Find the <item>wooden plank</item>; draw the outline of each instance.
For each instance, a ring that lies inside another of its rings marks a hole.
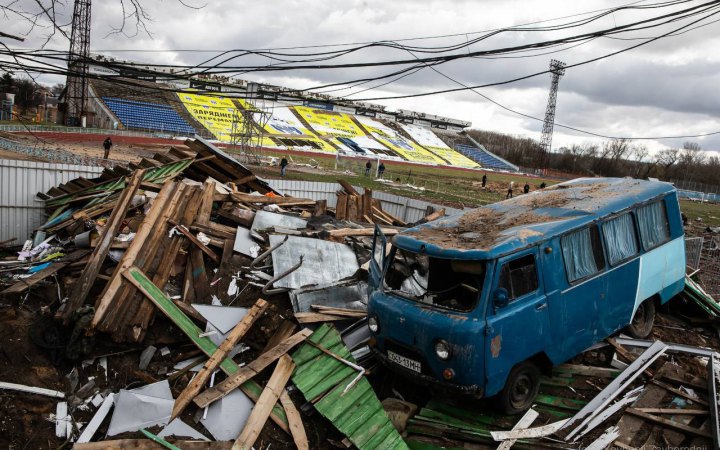
[[[207,337],[199,337],[204,332],[199,328],[160,290],[136,267],[132,266],[121,274],[134,285],[189,337],[199,349],[209,357],[217,350],[217,346]],[[276,405],[271,416],[273,420],[280,428],[289,433],[287,418],[281,405]],[[262,388],[256,383],[249,381],[240,386],[241,390],[254,401],[258,399]],[[218,367],[229,376],[237,373],[240,369],[236,363],[227,357]]]
[[[342,229],[332,230],[328,232],[329,237],[339,238],[361,236],[374,236],[374,228],[362,228],[358,229],[350,228],[340,228]],[[386,236],[398,234],[399,230],[391,228],[382,228],[381,230]]]
[[[304,340],[313,333],[308,329],[303,329],[256,359],[245,366],[241,367],[237,372],[215,386],[206,390],[195,398],[194,401],[199,407],[205,407],[209,405],[213,402],[227,395],[240,385],[249,380]]]
[[[79,249],[61,259],[63,260],[54,262],[52,264],[29,277],[20,280],[6,289],[0,292],[0,295],[17,294],[24,292],[24,291],[50,276],[51,276],[72,263],[90,253],[90,251],[86,249]]]
[[[180,224],[172,220],[168,222],[175,226],[175,229],[181,233],[187,238],[204,253],[209,256],[212,260],[218,264],[220,263],[220,257],[213,251],[204,244],[195,236],[183,225]]]
[[[303,205],[314,206],[316,200],[299,198],[277,196],[255,195],[247,194],[245,193],[233,192],[230,194],[233,201],[242,203],[257,204],[275,204],[279,205],[286,204],[290,204],[299,206]]]
[[[298,313],[293,314],[300,325],[301,324],[323,322],[340,321],[350,319],[346,316],[334,315],[329,314],[306,312],[302,312]]]
[[[337,197],[337,202],[335,214],[336,219],[343,220],[347,219],[347,209],[348,195],[344,193],[339,193]]]
[[[660,414],[683,415],[705,415],[709,414],[709,410],[691,409],[662,408],[634,408],[637,410],[645,413],[652,414]]]
[[[171,179],[164,183],[163,188],[153,201],[151,207],[142,223],[141,223],[133,241],[116,268],[109,283],[107,283],[103,292],[96,301],[96,308],[94,317],[90,328],[95,328],[104,318],[123,282],[123,279],[121,275],[123,271],[134,265],[135,259],[143,246],[144,241],[151,233],[157,218],[161,213],[171,193],[174,189],[175,184]]]
[[[348,199],[347,216],[347,220],[352,221],[358,221],[360,218],[360,196],[349,196]]]
[[[205,363],[202,368],[177,398],[174,405],[170,421],[179,416],[191,402],[195,396],[199,393],[207,381],[218,366],[226,357],[239,340],[243,338],[250,328],[263,313],[267,309],[268,304],[265,300],[259,299],[248,312],[246,316],[234,327],[225,340],[210,357]]]
[[[199,211],[196,220],[195,220],[198,224],[207,226],[209,222],[213,204],[213,196],[215,193],[215,181],[206,181],[203,187],[203,195]]]
[[[195,299],[198,303],[208,304],[211,300],[209,280],[204,261],[203,254],[197,247],[191,248],[189,253],[192,264],[192,282],[194,287]]]
[[[361,318],[367,316],[367,312],[362,310],[345,308],[339,308],[331,307],[320,305],[316,305],[312,304],[311,307],[321,313],[325,314],[336,315]]]
[[[292,401],[287,391],[283,390],[280,396],[280,402],[284,409],[289,423],[291,435],[298,450],[309,450],[309,443],[302,419],[298,410]]]
[[[711,434],[705,431],[657,416],[643,412],[635,408],[629,407],[624,411],[629,414],[634,415],[650,422],[655,423],[664,427],[679,431],[684,433],[707,438],[712,438]]]
[[[255,212],[247,209],[244,209],[234,206],[230,208],[222,208],[217,211],[219,215],[236,223],[245,227],[249,227],[251,226],[255,216]]]
[[[337,181],[350,196],[355,196],[360,197],[360,196],[359,192],[352,187],[346,180],[338,179]]]
[[[243,185],[253,181],[257,179],[256,175],[251,174],[237,179],[232,182],[234,184],[240,186],[238,185]]]
[[[708,406],[708,402],[706,400],[696,397],[694,397],[683,391],[675,388],[667,384],[654,379],[650,382],[674,394],[682,397],[704,406]]]
[[[101,233],[98,244],[92,253],[78,280],[74,283],[72,291],[64,307],[62,318],[67,321],[77,309],[83,305],[110,250],[111,245],[119,232],[128,210],[145,173],[144,169],[135,172],[130,179],[127,186],[122,192],[117,204]]]
[[[154,442],[148,439],[122,439],[120,440],[111,440],[98,442],[80,443],[75,443],[72,448],[75,450],[168,450],[163,445]],[[174,445],[185,450],[230,450],[232,446],[232,442],[183,441],[174,441]]]
[[[279,399],[295,367],[295,365],[291,357],[287,355],[283,355],[280,359],[258,401],[252,411],[242,431],[235,442],[232,448],[234,450],[248,450],[252,449],[264,426],[269,416],[273,406]]]

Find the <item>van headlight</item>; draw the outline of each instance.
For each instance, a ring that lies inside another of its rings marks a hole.
[[[368,326],[371,332],[376,333],[376,335],[379,331],[379,321],[377,317],[373,315],[368,318]]]
[[[451,354],[451,347],[446,341],[442,340],[438,340],[435,344],[435,352],[438,358],[442,360],[446,360],[450,358]]]

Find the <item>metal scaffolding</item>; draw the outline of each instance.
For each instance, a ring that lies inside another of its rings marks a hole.
[[[65,98],[67,106],[65,120],[65,124],[69,126],[82,126],[87,112],[88,88],[87,76],[88,70],[91,22],[91,0],[75,0],[68,63],[68,73]]]
[[[552,137],[553,131],[559,80],[564,74],[566,64],[558,60],[553,59],[550,63],[550,70],[552,75],[551,82],[551,86],[543,126],[541,142],[541,152],[539,164],[541,169],[547,169],[549,157],[551,151]]]

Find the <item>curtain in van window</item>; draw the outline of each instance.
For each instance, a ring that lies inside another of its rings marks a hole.
[[[641,207],[637,209],[637,214],[640,234],[643,245],[646,249],[652,248],[665,241],[670,237],[665,208],[663,202],[658,202]]]
[[[606,222],[602,226],[608,252],[607,256],[608,260],[611,265],[630,257],[638,253],[638,246],[635,233],[632,215],[628,213]]]
[[[586,228],[565,236],[561,240],[561,244],[568,277],[571,282],[580,279],[598,272],[598,270],[593,253],[590,228]]]

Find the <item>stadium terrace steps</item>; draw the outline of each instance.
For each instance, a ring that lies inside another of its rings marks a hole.
[[[126,128],[147,129],[169,132],[173,132],[192,135],[196,133],[196,130],[180,117],[174,109],[166,105],[113,98],[109,97],[102,97],[103,101],[110,109]]]
[[[484,148],[479,148],[467,145],[459,144],[455,146],[459,152],[481,165],[484,168],[489,168],[497,170],[513,171],[517,171],[517,168],[510,165],[502,159]]]

